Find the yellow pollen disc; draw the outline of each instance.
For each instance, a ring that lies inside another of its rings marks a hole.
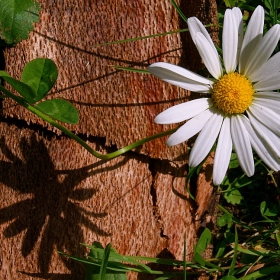
[[[242,113],[249,107],[252,102],[254,91],[252,83],[248,80],[245,76],[238,73],[230,73],[225,75],[213,85],[212,99],[214,100],[214,104],[226,114],[237,114]]]

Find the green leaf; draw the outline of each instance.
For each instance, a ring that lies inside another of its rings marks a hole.
[[[263,216],[272,216],[272,217],[277,215],[278,211],[277,210],[277,206],[274,204],[269,202],[263,201],[260,205],[260,211]]]
[[[228,203],[230,203],[234,205],[235,204],[240,204],[240,203],[243,198],[239,190],[234,188],[234,189],[229,188],[227,191],[226,191],[224,196]]]
[[[215,258],[221,258],[223,256],[226,249],[227,243],[225,238],[224,237],[221,241],[216,244],[215,249],[217,252],[215,256]]]
[[[234,234],[231,232],[231,229],[227,229],[224,234],[224,236],[226,240],[228,243],[229,245],[229,243],[233,243],[235,238]]]
[[[99,275],[99,274],[102,270],[102,269],[96,266],[91,265],[87,265],[86,270],[85,280],[100,280]],[[121,273],[115,272],[110,271],[110,273],[106,273],[102,279],[107,280],[127,280],[126,274],[125,273]],[[102,245],[100,243],[96,242],[94,242],[88,256],[91,258],[96,259],[102,259],[104,255],[104,253],[100,253],[95,250],[95,248],[98,248],[103,249]],[[109,259],[113,261],[115,261],[115,259],[111,257]],[[110,249],[110,251],[115,252],[117,252],[113,249]]]
[[[228,225],[229,228],[232,224],[232,216],[227,214],[223,214],[222,216],[217,219],[217,225],[218,227],[222,227],[226,225]]]
[[[52,60],[44,58],[38,58],[33,60],[26,64],[22,72],[21,81],[28,85],[34,90],[35,94],[34,102],[41,100],[49,91],[53,86],[56,81],[58,74],[57,68],[55,64]]]
[[[278,265],[274,266],[270,266],[259,269],[259,270],[247,275],[243,277],[242,276],[242,280],[249,280],[261,278],[265,276],[268,276],[273,273],[279,273],[280,271],[280,266]]]
[[[11,77],[6,73],[3,71],[1,71],[0,76],[17,91],[20,95],[24,97],[24,99],[30,103],[34,103],[35,93],[32,88],[28,85]]]
[[[0,0],[0,37],[4,40],[9,44],[14,44],[19,42],[24,39],[28,39],[29,31],[33,30],[33,23],[38,22],[39,18],[40,4],[33,0]]]
[[[79,114],[77,109],[69,102],[65,100],[61,99],[54,99],[50,100],[47,100],[42,102],[35,106],[33,106],[45,114],[56,120],[72,124],[77,124],[79,120]]]
[[[234,249],[234,253],[231,263],[230,268],[228,272],[228,276],[232,276],[234,272],[234,270],[236,263],[238,248],[238,236],[237,227],[235,227],[235,236]]]
[[[206,261],[204,259],[202,255],[197,252],[195,252],[194,255],[193,260],[199,264],[203,266],[205,266]]]
[[[232,168],[237,168],[239,165],[239,163],[236,153],[232,153],[231,156],[229,164],[229,168],[234,169]]]
[[[200,254],[202,254],[207,247],[210,243],[211,239],[211,233],[209,229],[207,228],[205,228],[205,229],[201,235],[198,241],[197,245],[195,249],[195,253],[196,252]]]
[[[222,278],[220,279],[223,280],[236,280],[238,279],[231,275],[229,276],[225,276]]]
[[[105,280],[106,276],[106,272],[109,259],[110,253],[112,246],[111,244],[108,244],[105,249],[102,260],[101,267],[100,266],[99,280]]]
[[[278,245],[279,248],[280,246],[280,232],[278,231],[277,230],[275,234]]]

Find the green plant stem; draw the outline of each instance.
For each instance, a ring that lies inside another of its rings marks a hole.
[[[178,128],[173,129],[162,132],[148,137],[133,143],[123,148],[111,153],[106,154],[102,154],[97,152],[93,149],[84,141],[79,137],[68,129],[58,123],[35,107],[31,105],[22,98],[15,95],[0,85],[0,89],[6,96],[11,98],[24,107],[44,120],[60,130],[67,135],[72,138],[86,149],[90,153],[96,157],[102,159],[107,160],[112,159],[121,155],[135,148],[144,144],[145,143],[158,138],[169,135],[176,131]]]
[[[163,36],[170,35],[178,33],[181,33],[189,31],[188,27],[184,29],[180,29],[169,31],[167,32],[154,34],[145,36],[129,38],[121,40],[107,42],[99,43],[101,44],[96,44],[89,46],[92,48],[106,46],[111,46],[109,45],[128,43],[133,42],[141,40],[159,37]],[[212,27],[221,27],[221,25],[215,24],[207,24],[203,26],[207,27],[205,28]]]

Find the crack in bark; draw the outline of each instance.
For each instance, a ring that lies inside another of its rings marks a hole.
[[[160,237],[165,238],[166,240],[170,240],[168,236],[164,234],[164,228],[162,218],[158,210],[157,199],[157,195],[155,183],[158,171],[156,167],[159,160],[162,164],[162,160],[157,159],[153,159],[151,158],[149,162],[149,169],[151,173],[152,178],[152,182],[150,188],[150,193],[152,198],[153,208],[153,216],[154,216],[159,227],[160,233]]]

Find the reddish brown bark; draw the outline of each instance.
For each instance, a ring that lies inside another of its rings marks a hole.
[[[2,244],[0,279],[40,279],[45,276],[54,279],[82,279],[82,267],[59,256],[57,250],[81,256],[86,252],[78,243],[91,243],[96,240],[105,245],[110,242],[122,254],[156,256],[165,251],[177,258],[182,259],[184,234],[187,233],[188,258],[191,258],[193,246],[212,192],[211,178],[201,175],[197,189],[197,202],[191,201],[185,187],[187,168],[188,148],[186,143],[175,147],[167,147],[163,138],[144,145],[135,151],[108,162],[98,160],[72,140],[66,137],[9,100],[5,100],[3,113],[5,117],[0,125],[2,138],[1,143],[0,166],[1,173],[0,236]],[[168,0],[158,1],[147,0],[127,1],[123,0],[103,1],[88,0],[83,2],[71,0],[56,1],[42,0],[41,19],[27,41],[5,51],[6,71],[18,79],[23,67],[30,60],[37,57],[47,57],[54,60],[59,70],[59,78],[49,97],[64,98],[71,101],[80,111],[80,123],[76,126],[69,126],[73,131],[83,136],[92,147],[104,153],[124,146],[142,138],[172,127],[153,124],[153,119],[161,111],[173,105],[192,99],[196,95],[165,83],[152,76],[115,70],[111,65],[133,66],[143,68],[155,61],[166,61],[194,69],[202,69],[201,61],[187,33],[164,36],[128,43],[105,46],[93,46],[99,43],[154,34],[186,27]],[[215,0],[202,1],[183,1],[179,4],[186,16],[196,15],[206,23],[215,23],[216,11]],[[137,279],[133,274],[130,279]]]

